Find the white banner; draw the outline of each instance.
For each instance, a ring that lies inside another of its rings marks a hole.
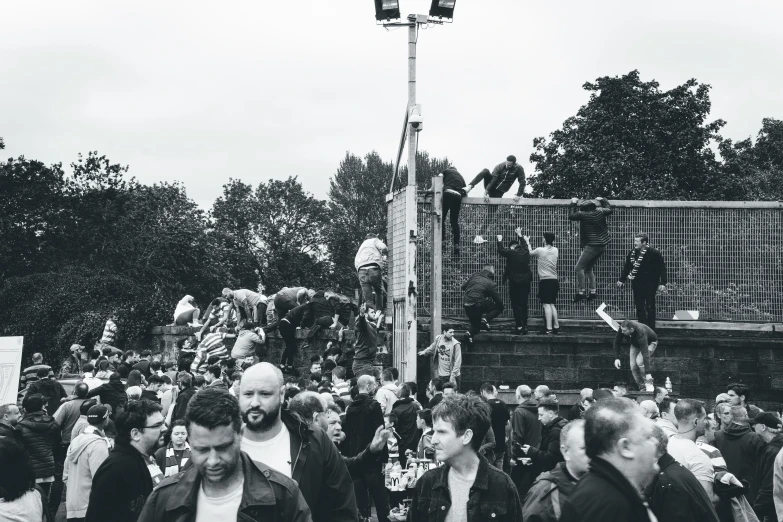
[[[22,359],[23,337],[0,337],[0,404],[16,404],[18,387],[19,385]]]

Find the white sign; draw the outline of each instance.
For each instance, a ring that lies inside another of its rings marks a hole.
[[[605,321],[616,331],[619,329],[619,324],[608,315],[604,310],[607,306],[604,302],[596,309],[596,313]]]
[[[20,379],[23,343],[23,337],[0,337],[0,404],[16,404],[18,387]]]

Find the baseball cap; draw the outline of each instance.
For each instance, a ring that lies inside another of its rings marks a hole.
[[[760,413],[753,418],[748,420],[750,425],[762,424],[770,428],[775,429],[779,429],[783,422],[778,416],[773,413],[768,412]]]
[[[95,425],[99,424],[108,418],[109,414],[108,407],[101,405],[95,405],[90,408],[87,415],[88,421],[91,425]]]
[[[81,349],[82,350],[84,350],[85,347],[82,345],[76,344],[72,344],[70,348],[71,353],[72,352],[75,352]]]

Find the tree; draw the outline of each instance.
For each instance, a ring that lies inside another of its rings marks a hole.
[[[529,158],[535,165],[535,173],[530,177],[534,196],[550,198],[590,197],[601,196],[624,199],[651,199],[694,200],[717,195],[727,196],[721,185],[719,166],[710,145],[722,140],[718,133],[725,123],[722,119],[706,123],[710,111],[709,86],[692,79],[668,91],[662,91],[656,81],[642,82],[638,70],[621,77],[603,77],[582,87],[591,94],[588,102],[580,108],[576,115],[567,119],[561,129],[551,132],[549,140],[542,137],[534,139],[535,152]]]
[[[762,122],[762,127],[757,136],[755,146],[750,138],[734,143],[730,140],[725,140],[720,144],[719,149],[723,162],[721,172],[726,184],[730,184],[731,192],[737,199],[750,200],[783,200],[783,121],[766,117]]]
[[[260,184],[255,190],[238,180],[231,180],[224,187],[224,195],[215,201],[211,215],[216,236],[223,241],[223,247],[233,251],[228,255],[241,266],[252,266],[257,278],[269,288],[274,290],[291,285],[316,286],[323,285],[328,274],[324,231],[329,222],[329,214],[326,202],[318,200],[304,191],[302,185],[293,176],[284,181],[274,180]]]

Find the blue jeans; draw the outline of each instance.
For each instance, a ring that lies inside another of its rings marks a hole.
[[[577,278],[578,290],[586,290],[588,287],[586,284],[586,278],[591,291],[596,291],[597,287],[594,272],[594,267],[598,260],[604,253],[606,249],[606,245],[597,246],[591,245],[587,245],[583,250],[581,255],[575,267]]]
[[[358,276],[362,291],[363,301],[377,310],[384,310],[383,285],[382,274],[380,268],[373,266],[360,268],[358,271]]]

